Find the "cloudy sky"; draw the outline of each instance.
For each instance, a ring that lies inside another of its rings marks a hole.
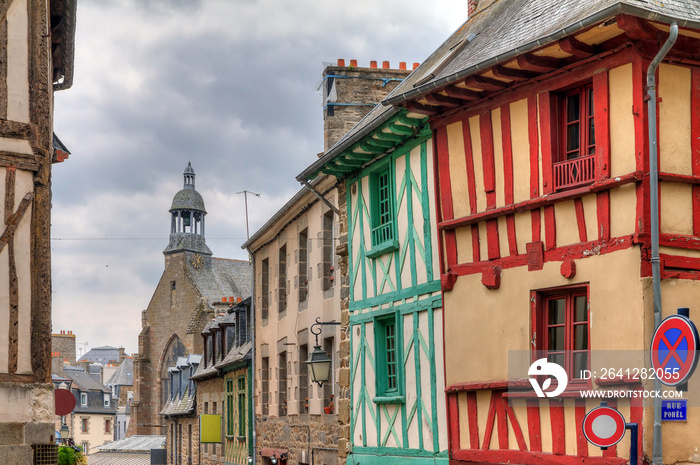
[[[235,193],[245,190],[261,193],[261,198],[249,198],[249,221],[252,234],[301,187],[294,179],[323,150],[321,95],[316,91],[324,66],[341,58],[358,60],[360,66],[368,66],[370,60],[413,63],[421,62],[466,20],[467,0],[175,0],[95,0],[78,2],[74,86],[55,95],[55,131],[73,154],[65,163],[54,165],[52,237],[53,265],[53,331],[72,330],[79,344],[124,346],[129,353],[136,353],[141,311],[147,307],[162,272],[170,224],[168,209],[175,193],[182,188],[184,169],[190,160],[196,173],[196,186],[207,206],[207,243],[217,257],[247,259],[247,253],[240,248],[246,237],[244,197]]]

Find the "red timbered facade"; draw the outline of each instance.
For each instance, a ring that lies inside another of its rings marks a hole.
[[[653,329],[650,248],[650,220],[649,145],[646,76],[650,63],[668,37],[669,25],[674,20],[681,24],[679,38],[657,71],[662,287],[664,317],[700,298],[700,31],[700,23],[685,15],[700,6],[681,0],[639,7],[625,1],[560,2],[503,0],[476,7],[475,15],[384,102],[429,116],[433,134],[436,195],[443,297],[446,388],[451,463],[590,464],[624,464],[629,460],[630,433],[616,446],[603,451],[587,442],[581,428],[584,416],[602,400],[581,398],[580,390],[625,392],[605,399],[620,410],[628,422],[638,422],[639,456],[652,456],[652,405],[640,396],[653,384],[626,377],[609,380],[599,375],[606,362],[602,351],[647,350]],[[569,387],[558,397],[539,399],[529,385],[528,365],[541,357],[559,364],[567,370]],[[689,419],[686,427],[664,423],[664,464],[688,459],[698,442],[690,431],[700,426],[700,420]],[[583,369],[595,374],[589,379],[582,378]],[[513,367],[518,356],[528,362]]]

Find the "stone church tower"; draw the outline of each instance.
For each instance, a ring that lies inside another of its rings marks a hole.
[[[169,242],[163,253],[165,257],[165,269],[148,306],[142,313],[142,330],[139,336],[139,352],[135,358],[134,400],[128,435],[165,434],[165,421],[159,414],[167,399],[168,385],[168,367],[174,365],[178,358],[187,354],[199,354],[203,352],[201,332],[215,313],[228,308],[228,302],[248,298],[251,294],[251,266],[248,261],[214,258],[205,240],[205,222],[206,210],[202,196],[195,190],[195,172],[189,163],[184,172],[184,186],[174,197],[170,210],[171,218]]]

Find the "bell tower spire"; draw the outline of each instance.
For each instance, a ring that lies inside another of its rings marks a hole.
[[[175,195],[170,209],[171,217],[171,229],[168,247],[164,251],[165,255],[185,251],[208,255],[213,255],[205,241],[205,219],[206,211],[203,199],[195,189],[195,172],[189,162],[183,173],[184,181],[183,189]]]

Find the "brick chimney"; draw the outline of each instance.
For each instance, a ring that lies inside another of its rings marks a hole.
[[[478,0],[468,0],[468,17],[471,18],[472,16],[476,11]]]
[[[324,126],[324,152],[330,148],[372,109],[377,104],[382,100],[404,79],[410,74],[405,62],[398,63],[398,70],[391,67],[390,61],[384,60],[380,62],[373,60],[368,63],[368,67],[362,67],[355,58],[349,60],[350,66],[345,66],[348,60],[338,59],[337,65],[325,68],[323,72],[323,80],[321,88],[323,94]]]

